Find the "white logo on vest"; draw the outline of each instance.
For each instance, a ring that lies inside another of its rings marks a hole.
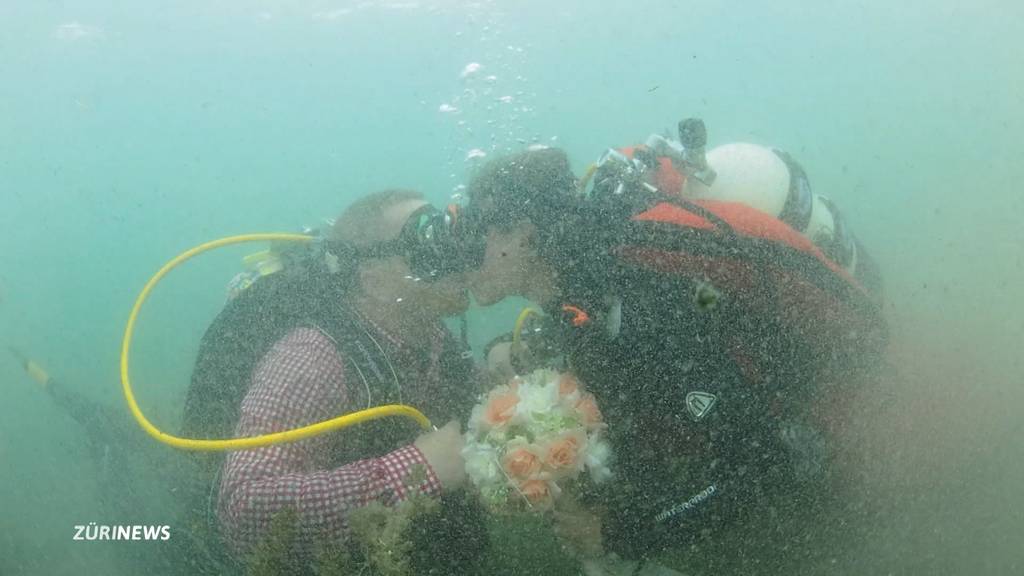
[[[685,399],[687,409],[691,417],[695,421],[700,421],[708,414],[717,402],[717,397],[713,394],[701,391],[689,392]]]

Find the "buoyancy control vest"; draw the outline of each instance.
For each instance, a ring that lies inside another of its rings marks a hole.
[[[548,313],[562,316],[570,365],[597,396],[609,426],[608,432],[617,455],[618,482],[601,498],[611,511],[606,528],[608,540],[622,554],[637,557],[682,540],[754,506],[763,495],[801,482],[800,470],[822,465],[819,437],[811,437],[796,451],[786,442],[806,432],[802,418],[824,372],[843,372],[876,360],[886,341],[886,326],[874,297],[805,238],[771,216],[737,203],[694,202],[654,195],[597,204],[564,240],[567,256],[560,271],[562,299]]]

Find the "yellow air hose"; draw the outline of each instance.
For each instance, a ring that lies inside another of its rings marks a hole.
[[[141,428],[158,441],[179,449],[202,451],[221,451],[247,449],[297,441],[371,420],[389,416],[404,416],[415,420],[425,429],[431,428],[431,423],[422,413],[410,406],[397,404],[380,406],[352,413],[302,427],[275,433],[235,439],[191,439],[174,436],[161,431],[146,418],[137,404],[129,378],[129,355],[136,322],[140,309],[152,290],[166,274],[184,262],[202,253],[225,246],[250,242],[270,241],[311,242],[314,238],[305,234],[265,233],[226,237],[197,246],[179,255],[164,265],[146,284],[137,298],[132,309],[125,329],[120,358],[120,367],[122,390],[132,415]]]
[[[526,320],[530,315],[534,315],[540,317],[542,316],[541,312],[536,309],[530,307],[526,307],[521,311],[516,320],[514,326],[512,338],[512,346],[515,347],[521,346],[522,333]]]
[[[586,190],[590,182],[598,169],[597,163],[591,163],[586,168],[583,175],[579,180],[577,184],[577,192],[582,195],[586,195]]]

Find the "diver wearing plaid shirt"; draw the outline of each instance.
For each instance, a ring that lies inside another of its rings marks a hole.
[[[335,223],[331,237],[354,246],[385,246],[358,260],[352,285],[335,300],[336,293],[294,299],[314,302],[317,310],[275,339],[245,366],[238,367],[244,348],[207,333],[211,352],[200,351],[188,405],[201,408],[192,417],[196,422],[211,417],[232,423],[235,438],[290,430],[374,406],[401,402],[421,410],[435,423],[451,422],[440,429],[425,433],[407,419],[389,418],[295,442],[227,453],[218,484],[217,513],[221,532],[237,559],[245,559],[267,535],[274,519],[283,512],[294,512],[297,523],[296,551],[306,558],[324,544],[342,543],[347,533],[349,512],[373,502],[392,506],[417,492],[437,496],[464,483],[465,477],[459,421],[465,420],[478,391],[474,370],[441,320],[464,311],[469,302],[460,273],[441,274],[430,280],[420,278],[406,251],[409,224],[433,210],[417,192],[390,190],[365,197],[351,205]],[[221,401],[232,387],[218,385],[216,374],[250,374],[236,389],[241,400],[219,417],[216,413],[230,403]],[[204,370],[215,355],[236,359],[234,371]],[[196,390],[197,375],[213,383],[205,393]],[[260,326],[248,326],[248,334],[267,332]],[[266,288],[285,274],[266,277]],[[256,322],[271,314],[260,307]],[[254,288],[247,288],[235,300],[244,300]],[[309,293],[316,287],[300,286]],[[186,431],[190,414],[186,409]]]
[[[319,538],[341,536],[346,529],[346,512],[375,501],[393,505],[406,497],[406,479],[418,463],[428,472],[419,489],[426,494],[439,495],[442,485],[419,449],[412,442],[381,455],[335,466],[330,465],[336,446],[365,433],[357,427],[297,442],[229,453],[220,481],[219,518],[234,550],[249,550],[265,532],[274,514],[286,506],[298,510],[303,526]],[[366,408],[365,393],[357,375],[348,373],[338,350],[327,335],[312,328],[297,328],[277,343],[257,367],[248,393],[243,401],[236,436],[244,437],[296,428]],[[403,385],[404,402],[426,408],[441,388],[440,369],[441,346],[445,339],[444,327],[438,323],[425,351],[399,341],[365,319],[395,364]]]

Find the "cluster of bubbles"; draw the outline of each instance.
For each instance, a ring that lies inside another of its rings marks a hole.
[[[457,86],[449,98],[436,104],[436,111],[450,130],[450,139],[447,145],[449,177],[452,182],[452,201],[461,201],[466,186],[459,181],[493,154],[505,153],[528,146],[538,146],[554,142],[557,138],[530,132],[528,125],[535,115],[537,95],[527,76],[523,74],[530,52],[530,44],[510,43],[504,40],[502,29],[496,24],[502,16],[497,10],[481,11],[482,19],[471,16],[467,24],[479,32],[474,39],[466,32],[456,33],[460,41],[479,43],[479,59],[467,62],[458,69],[452,69],[452,80]]]

